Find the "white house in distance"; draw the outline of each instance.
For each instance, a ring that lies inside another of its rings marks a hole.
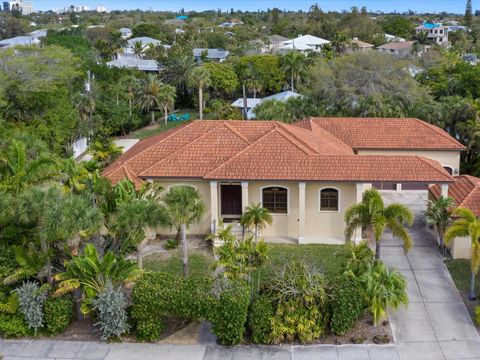
[[[131,29],[127,28],[120,28],[118,31],[122,34],[122,38],[125,39],[130,39],[133,33]]]
[[[152,46],[155,47],[161,45],[167,49],[171,47],[168,45],[162,45],[160,40],[155,39],[148,37],[138,37],[136,38],[132,38],[128,40],[126,49],[125,47],[124,50],[124,55],[127,56],[133,56],[135,55],[133,50],[134,48],[134,44],[138,42],[141,42],[143,47],[143,51],[145,51],[148,47]]]
[[[310,35],[301,35],[296,38],[287,40],[283,42],[279,48],[279,52],[283,52],[284,53],[292,50],[296,51],[305,52],[309,52],[311,51],[316,52],[320,52],[322,48],[325,44],[329,44],[331,41]]]
[[[388,42],[405,42],[406,40],[407,39],[394,35],[388,34],[384,34],[385,41]]]
[[[114,60],[108,62],[105,64],[109,67],[125,68],[136,69],[145,72],[160,72],[160,67],[156,60],[152,60],[140,59],[136,57],[120,57]]]
[[[33,37],[29,36],[19,36],[12,38],[8,39],[0,40],[0,48],[5,48],[17,46],[22,46],[39,45],[40,43],[40,39],[38,38]]]
[[[279,35],[270,35],[272,36],[267,36],[256,39],[249,42],[249,45],[253,48],[254,52],[257,52],[263,54],[273,53],[277,53],[280,47],[284,42],[288,40],[287,38]]]
[[[449,46],[448,38],[449,26],[444,26],[440,23],[430,23],[426,22],[421,25],[415,28],[416,33],[417,35],[421,33],[426,33],[428,38],[434,43],[438,45],[445,46]]]
[[[272,95],[266,97],[261,99],[250,99],[253,100],[260,100],[253,106],[247,111],[247,119],[254,119],[256,118],[255,111],[255,107],[265,101],[272,100],[281,101],[279,102],[284,102],[291,98],[299,97],[303,96],[295,92],[288,90],[282,92]],[[243,109],[243,99],[242,102],[242,106],[241,106]]]

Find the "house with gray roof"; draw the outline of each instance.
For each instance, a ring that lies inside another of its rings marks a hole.
[[[218,62],[222,62],[226,60],[226,59],[229,55],[229,51],[222,49],[212,49],[200,48],[197,48],[193,49],[193,55],[196,61],[200,61],[204,59],[218,61]]]
[[[36,45],[40,44],[40,40],[37,38],[29,36],[19,36],[12,38],[8,39],[0,40],[0,48],[5,48],[17,46],[23,46]]]
[[[144,72],[160,72],[160,67],[156,60],[149,60],[141,59],[134,57],[121,57],[106,63],[107,67],[127,68],[132,69],[137,69]]]

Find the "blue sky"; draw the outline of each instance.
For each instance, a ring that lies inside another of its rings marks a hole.
[[[70,5],[85,5],[94,8],[99,5],[106,6],[109,10],[116,9],[147,9],[177,11],[183,7],[186,10],[197,10],[197,11],[220,8],[224,10],[234,9],[249,10],[265,9],[275,7],[282,9],[295,10],[301,9],[307,10],[316,0],[199,0],[85,0],[33,0],[34,5],[37,10],[45,10],[59,8],[63,8]],[[370,10],[395,11],[402,12],[410,9],[420,12],[439,12],[443,11],[459,13],[464,13],[466,0],[352,0],[317,0],[318,4],[325,10],[341,10],[348,9],[352,6],[360,7],[365,6]],[[477,9],[476,5],[479,0],[473,2],[473,10]]]

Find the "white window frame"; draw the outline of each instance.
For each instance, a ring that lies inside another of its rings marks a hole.
[[[262,186],[260,189],[260,203],[263,208],[263,190],[265,189],[274,187],[286,189],[287,191],[287,212],[285,213],[274,213],[269,211],[269,213],[273,216],[282,216],[289,215],[290,211],[290,189],[288,186],[272,184],[273,185]]]
[[[337,213],[341,212],[341,193],[340,189],[334,186],[327,186],[320,188],[318,191],[318,211],[321,213]],[[337,191],[338,193],[338,199],[337,197],[338,203],[337,210],[322,210],[321,207],[321,194],[323,190],[327,190],[325,189],[333,189]]]

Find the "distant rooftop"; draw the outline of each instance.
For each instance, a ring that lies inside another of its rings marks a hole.
[[[153,72],[159,71],[159,66],[156,60],[148,60],[140,59],[133,57],[123,57],[106,63],[108,67],[127,68],[135,68],[141,71],[155,71]]]

